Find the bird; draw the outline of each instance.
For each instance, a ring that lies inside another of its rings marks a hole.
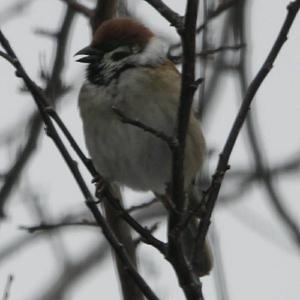
[[[96,169],[106,181],[138,191],[151,191],[163,199],[168,199],[168,192],[171,181],[172,154],[169,146],[166,141],[146,129],[146,127],[170,137],[174,136],[176,132],[177,113],[180,101],[181,75],[174,64],[168,59],[166,45],[150,29],[140,22],[132,18],[116,18],[105,21],[96,29],[91,44],[75,53],[82,56],[76,61],[87,64],[86,77],[80,90],[78,104],[81,117],[86,145]],[[205,142],[198,120],[191,112],[186,139],[186,146],[184,158],[184,186],[185,192],[189,190],[202,166],[205,155]],[[197,273],[201,276],[208,274],[212,266],[211,253],[205,246],[197,267]],[[185,230],[183,241],[195,237],[196,225],[190,230]],[[128,120],[134,120],[145,126],[134,126],[128,122],[123,122],[120,113]],[[187,250],[185,255],[189,256],[191,251]]]

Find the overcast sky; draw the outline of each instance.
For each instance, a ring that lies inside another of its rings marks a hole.
[[[225,263],[226,276],[231,300],[298,300],[300,295],[300,252],[294,246],[284,226],[278,221],[269,205],[262,188],[256,185],[237,204],[216,209],[214,223],[217,230]],[[261,87],[256,98],[257,120],[262,136],[262,145],[270,163],[282,161],[300,152],[299,126],[300,104],[300,16],[298,16],[290,33],[289,38],[278,58],[272,71]],[[56,219],[65,214],[85,209],[81,195],[72,177],[50,139],[44,137],[41,147],[24,176],[7,209],[8,219],[0,225],[0,253],[10,241],[28,234],[18,229],[19,224],[33,224],[31,212],[24,204],[30,197],[24,188],[29,185],[38,192],[41,203],[46,206],[50,218]],[[23,15],[0,25],[30,75],[37,80],[40,63],[50,66],[54,47],[50,40],[33,33],[36,28],[56,29],[65,7],[58,1],[36,0]],[[52,246],[46,237],[37,240],[0,263],[0,299],[8,274],[13,273],[15,278],[9,300],[31,300],[46,288],[61,267],[58,263],[59,259],[53,257]],[[248,16],[251,23],[249,30],[251,37],[248,54],[251,65],[251,78],[256,74],[272,45],[286,14],[287,0],[262,1],[252,0]],[[73,91],[66,96],[63,109],[59,108],[60,114],[80,144],[84,145],[77,105],[78,90],[84,78],[84,70],[73,58],[74,53],[90,42],[88,22],[82,17],[77,17],[70,46],[68,50],[66,80],[74,85]],[[0,135],[14,124],[22,123],[26,114],[35,109],[30,95],[18,92],[22,82],[15,77],[12,68],[0,58]],[[207,142],[219,152],[223,145],[237,110],[237,102],[240,98],[230,77],[219,96],[218,106],[204,129]],[[80,284],[71,289],[68,300],[94,299],[118,299],[118,288],[110,259],[102,264],[96,265]],[[143,245],[140,254],[145,262],[143,273],[161,299],[183,299],[172,270],[164,260],[153,250]],[[71,261],[85,255],[87,250],[100,239],[100,231],[96,229],[84,229],[72,228],[61,235],[61,240]],[[298,221],[300,216],[300,187],[299,176],[283,178],[277,185],[293,217]],[[135,11],[155,32],[176,39],[175,31],[151,8],[145,3],[138,3]],[[250,163],[245,138],[239,139],[231,160],[232,169],[237,165],[246,165]],[[0,150],[0,171],[4,170],[17,153],[13,148],[9,151]],[[212,276],[203,280],[204,291],[207,300],[216,300]],[[185,1],[165,1],[182,13]],[[157,235],[164,239],[166,229],[162,226]],[[214,171],[215,159],[207,163],[209,170]],[[131,193],[126,195],[131,199],[140,199],[140,195]],[[16,0],[0,4],[0,11]]]

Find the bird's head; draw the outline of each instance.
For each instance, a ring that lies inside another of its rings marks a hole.
[[[119,76],[121,72],[129,68],[144,66],[154,67],[164,62],[166,58],[166,53],[165,46],[162,41],[155,37],[153,33],[146,27],[142,24],[130,18],[119,18],[106,21],[96,30],[91,44],[75,54],[84,56],[76,61],[88,64],[87,73],[87,77],[90,82],[99,85],[106,85]]]

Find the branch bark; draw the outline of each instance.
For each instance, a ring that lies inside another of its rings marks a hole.
[[[178,30],[181,36],[183,49],[183,60],[181,85],[180,102],[178,110],[177,123],[177,130],[176,134],[178,145],[172,152],[172,184],[171,189],[172,201],[177,211],[169,211],[168,230],[168,258],[172,264],[178,278],[181,287],[185,295],[187,300],[199,300],[203,299],[201,282],[184,255],[180,235],[180,226],[185,206],[184,180],[183,167],[186,138],[187,131],[194,93],[198,85],[195,80],[195,51],[196,25],[198,13],[199,0],[188,0],[186,7],[184,28]]]
[[[263,151],[258,133],[255,129],[254,116],[255,111],[252,108],[252,113],[248,115],[246,122],[246,130],[250,146],[252,150],[253,160],[257,173],[261,174],[260,179],[263,184],[266,193],[271,205],[288,230],[297,247],[300,249],[300,229],[297,223],[288,212],[284,205],[278,189],[275,185],[273,176],[269,176],[275,170],[271,171],[267,161],[262,155]],[[239,82],[242,94],[244,95],[246,91],[247,81],[247,68],[245,56],[246,54],[246,49],[242,49],[239,64],[237,71],[239,75]],[[244,19],[245,3],[238,8],[236,13],[239,24],[238,29],[239,27],[240,38],[242,42],[244,42],[245,36],[245,28]]]
[[[163,1],[159,0],[144,0],[157,10],[166,20],[170,22],[171,25],[175,27],[178,32],[182,32],[184,24],[184,22],[183,17],[178,14],[165,4]]]

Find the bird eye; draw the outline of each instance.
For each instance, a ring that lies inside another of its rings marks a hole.
[[[133,45],[131,49],[134,54],[136,54],[141,51],[141,49],[138,45],[134,45],[134,47]]]
[[[130,55],[131,54],[127,51],[120,51],[113,53],[111,57],[111,58],[113,61],[117,61],[122,59]]]

